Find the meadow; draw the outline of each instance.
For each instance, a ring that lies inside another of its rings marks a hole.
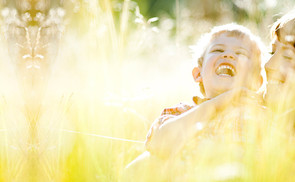
[[[152,123],[161,113],[162,109],[183,102],[192,103],[192,96],[200,95],[198,86],[193,81],[191,70],[196,63],[192,56],[190,46],[195,44],[202,33],[207,32],[214,26],[235,21],[234,10],[220,3],[222,8],[216,18],[205,16],[197,6],[188,7],[180,1],[175,1],[175,18],[165,14],[158,16],[142,15],[140,6],[135,1],[87,0],[63,1],[62,6],[53,8],[45,17],[59,33],[58,41],[52,43],[53,37],[48,38],[50,45],[47,54],[50,60],[44,70],[31,72],[23,68],[19,60],[14,61],[6,35],[6,30],[5,7],[2,7],[2,24],[0,73],[0,90],[1,96],[0,112],[1,118],[0,181],[93,181],[110,182],[121,181],[126,165],[145,151],[144,142],[148,131]],[[190,163],[181,168],[187,175],[184,181],[294,181],[294,167],[295,148],[293,135],[289,128],[292,118],[275,118],[271,114],[261,119],[256,110],[250,107],[249,112],[258,117],[250,119],[247,135],[249,139],[243,146],[243,150],[226,140],[221,143],[205,140],[200,148],[195,149],[198,154],[191,154]],[[279,12],[285,12],[295,5],[292,1],[276,2],[275,6],[269,1],[261,1],[253,7],[244,7],[247,12],[247,18],[237,20],[262,38],[263,42],[268,46],[270,39],[268,34],[270,26]],[[256,124],[260,119],[269,121],[258,129]],[[142,181],[149,181],[149,177],[143,177]],[[292,95],[288,101],[292,103]],[[37,81],[33,82],[35,76]],[[188,5],[190,1],[185,1]]]

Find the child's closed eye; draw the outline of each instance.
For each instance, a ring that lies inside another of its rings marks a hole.
[[[295,59],[295,54],[292,50],[286,49],[283,54],[283,57],[284,59],[289,61],[293,59],[294,57]]]
[[[238,55],[241,55],[249,57],[247,56],[249,55],[247,50],[241,49],[239,49],[234,52]]]
[[[295,62],[293,57],[289,55],[283,55],[283,59],[290,64],[290,65],[294,70],[295,68]]]
[[[292,60],[292,57],[287,56],[283,56],[284,59],[288,60]]]
[[[236,53],[237,55],[241,55],[248,56],[248,53],[241,51],[237,51]]]
[[[211,53],[218,52],[224,52],[224,50],[219,48],[217,49],[213,49],[210,51]]]
[[[239,56],[239,58],[243,57],[244,58],[249,58],[249,56],[248,52],[241,50],[238,51],[237,50],[235,54]]]

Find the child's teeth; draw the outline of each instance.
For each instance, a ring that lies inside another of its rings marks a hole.
[[[281,84],[281,82],[277,80],[269,80],[268,83],[271,84]]]
[[[230,69],[231,71],[235,71],[232,69],[233,68],[227,65],[223,65],[218,68],[219,70],[222,69]]]
[[[221,72],[222,69],[226,69],[231,70],[231,71],[235,76],[235,70],[233,69],[234,68],[228,65],[222,65],[218,67],[217,72]],[[225,75],[227,75],[226,73]]]

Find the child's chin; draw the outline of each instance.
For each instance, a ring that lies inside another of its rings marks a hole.
[[[217,86],[215,90],[216,92],[214,93],[218,93],[215,95],[219,95],[228,91],[232,89],[233,89],[233,85],[227,85],[223,84],[225,85],[218,85],[218,88]]]
[[[224,92],[230,90],[234,87],[234,85],[231,81],[230,83],[226,82],[219,82],[217,86],[217,89],[223,91]]]

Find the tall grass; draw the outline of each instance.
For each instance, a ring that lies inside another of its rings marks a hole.
[[[66,13],[63,26],[65,26],[58,44],[52,44],[50,48],[58,50],[58,55],[48,54],[53,60],[43,73],[35,73],[36,77],[46,73],[48,78],[45,82],[45,91],[35,87],[25,93],[17,68],[18,64],[12,61],[7,50],[11,48],[2,41],[1,46],[0,86],[3,97],[0,107],[1,122],[0,129],[1,140],[0,145],[0,181],[6,181],[120,181],[124,173],[125,166],[145,151],[144,144],[145,137],[152,122],[161,112],[163,108],[185,101],[191,103],[191,96],[199,94],[191,76],[191,69],[193,65],[187,43],[198,38],[202,32],[210,29],[213,24],[202,20],[196,25],[188,16],[177,1],[177,23],[172,19],[163,17],[146,19],[132,1],[123,0],[118,20],[115,15],[114,4],[111,0],[94,1],[78,1],[65,1],[63,9]],[[173,161],[173,167],[164,172],[168,179],[184,180],[178,176],[186,175],[185,181],[293,181],[294,163],[294,150],[293,139],[286,131],[289,125],[280,125],[289,122],[290,118],[275,118],[270,114],[261,120],[255,110],[250,108],[253,115],[258,117],[249,121],[249,140],[242,146],[234,144],[229,141],[207,140],[187,146],[192,152],[186,154],[188,160],[184,167],[178,160]],[[27,96],[33,93],[44,92],[41,96],[29,103]],[[177,26],[176,37],[172,36],[175,22]],[[268,123],[261,122],[263,127],[257,129],[257,124],[260,120]],[[156,168],[164,168],[162,163]]]

